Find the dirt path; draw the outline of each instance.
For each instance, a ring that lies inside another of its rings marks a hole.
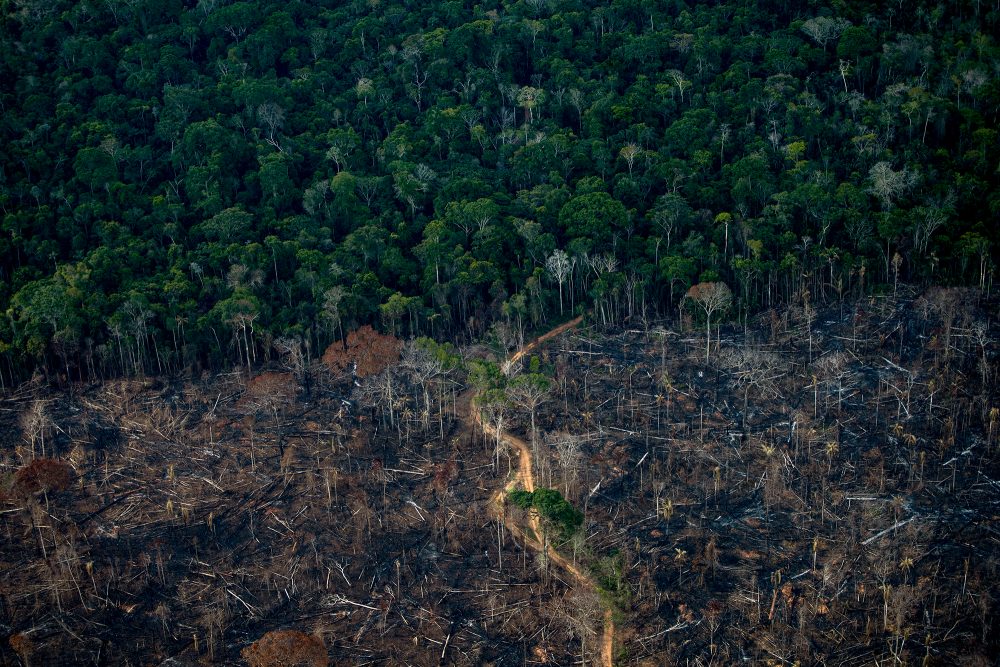
[[[538,513],[530,512],[528,522],[530,534],[522,527],[512,522],[504,522],[508,529],[520,540],[534,550],[539,551],[544,548],[550,561],[569,574],[576,584],[591,589],[595,588],[595,583],[574,564],[548,545],[542,545],[536,537],[542,534]],[[524,440],[504,432],[501,438],[518,452],[518,467],[513,477],[493,498],[494,509],[502,519],[504,512],[504,497],[518,486],[531,493],[535,490],[531,448]],[[510,367],[543,343],[579,325],[583,317],[578,317],[557,327],[528,343],[511,355],[505,364]],[[600,645],[601,664],[605,667],[613,667],[613,654],[615,627],[611,610],[606,609],[603,616],[603,629]],[[470,406],[470,414],[476,425],[493,438],[497,437],[495,429],[483,422],[478,412]]]

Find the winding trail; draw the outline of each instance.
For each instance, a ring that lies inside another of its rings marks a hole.
[[[597,589],[594,581],[577,567],[549,545],[540,543],[537,536],[542,534],[539,516],[534,512],[529,512],[528,525],[530,533],[517,523],[504,521],[506,527],[524,544],[536,551],[544,549],[549,561],[565,571],[576,584],[592,590]],[[535,483],[531,447],[523,440],[504,431],[501,439],[518,452],[518,464],[516,472],[507,484],[492,499],[493,508],[499,518],[504,519],[504,500],[507,494],[519,487],[529,492],[535,491]],[[536,349],[539,345],[579,325],[583,317],[577,317],[536,338],[513,353],[504,364],[508,367],[516,363]],[[603,667],[614,667],[613,655],[615,628],[611,609],[605,609],[603,616],[603,630],[600,641],[601,663]],[[496,429],[483,422],[480,413],[474,408],[474,398],[469,409],[473,421],[489,436],[496,438]]]

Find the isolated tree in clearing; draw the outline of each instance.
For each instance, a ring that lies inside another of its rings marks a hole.
[[[692,286],[686,294],[685,298],[697,304],[704,312],[706,316],[706,354],[705,359],[707,364],[710,350],[711,320],[713,313],[726,310],[732,302],[732,293],[726,284],[721,282],[703,282]]]

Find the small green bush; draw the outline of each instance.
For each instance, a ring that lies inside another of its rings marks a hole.
[[[583,524],[583,514],[562,497],[558,490],[547,488],[540,488],[531,493],[521,489],[513,491],[507,496],[511,503],[523,509],[534,507],[542,517],[556,528],[563,539],[569,539]]]

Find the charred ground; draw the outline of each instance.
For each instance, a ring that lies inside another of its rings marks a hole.
[[[536,481],[558,490],[585,514],[584,532],[558,545],[601,583],[601,600],[565,584],[556,568],[521,547],[497,522],[489,504],[510,471],[510,457],[472,427],[466,377],[436,348],[390,347],[387,367],[364,367],[330,358],[323,367],[295,362],[249,378],[245,372],[185,382],[116,382],[58,393],[27,384],[0,405],[4,436],[1,656],[6,664],[239,662],[241,651],[270,630],[291,629],[320,637],[335,664],[566,664],[594,656],[602,606],[615,609],[620,664],[863,663],[878,661],[984,664],[995,654],[999,414],[997,410],[995,302],[958,290],[937,289],[822,308],[805,303],[723,330],[706,363],[703,331],[689,323],[610,331],[584,327],[548,343],[525,367],[552,379],[536,411]],[[530,411],[512,399],[504,427],[530,441]]]
[[[469,397],[455,374],[414,346],[396,347],[394,364],[353,365],[353,374],[335,360],[303,377],[287,371],[264,372],[251,379],[237,373],[196,383],[116,382],[55,395],[27,386],[4,403],[6,443],[2,555],[3,664],[152,664],[239,663],[241,650],[270,630],[290,627],[323,639],[334,664],[522,664],[529,652],[544,656],[555,650],[547,636],[558,635],[564,588],[557,579],[543,577],[488,510],[490,496],[507,471],[493,469],[493,451],[476,432],[453,418],[468,408]],[[32,460],[56,460],[73,479],[25,486]]]

